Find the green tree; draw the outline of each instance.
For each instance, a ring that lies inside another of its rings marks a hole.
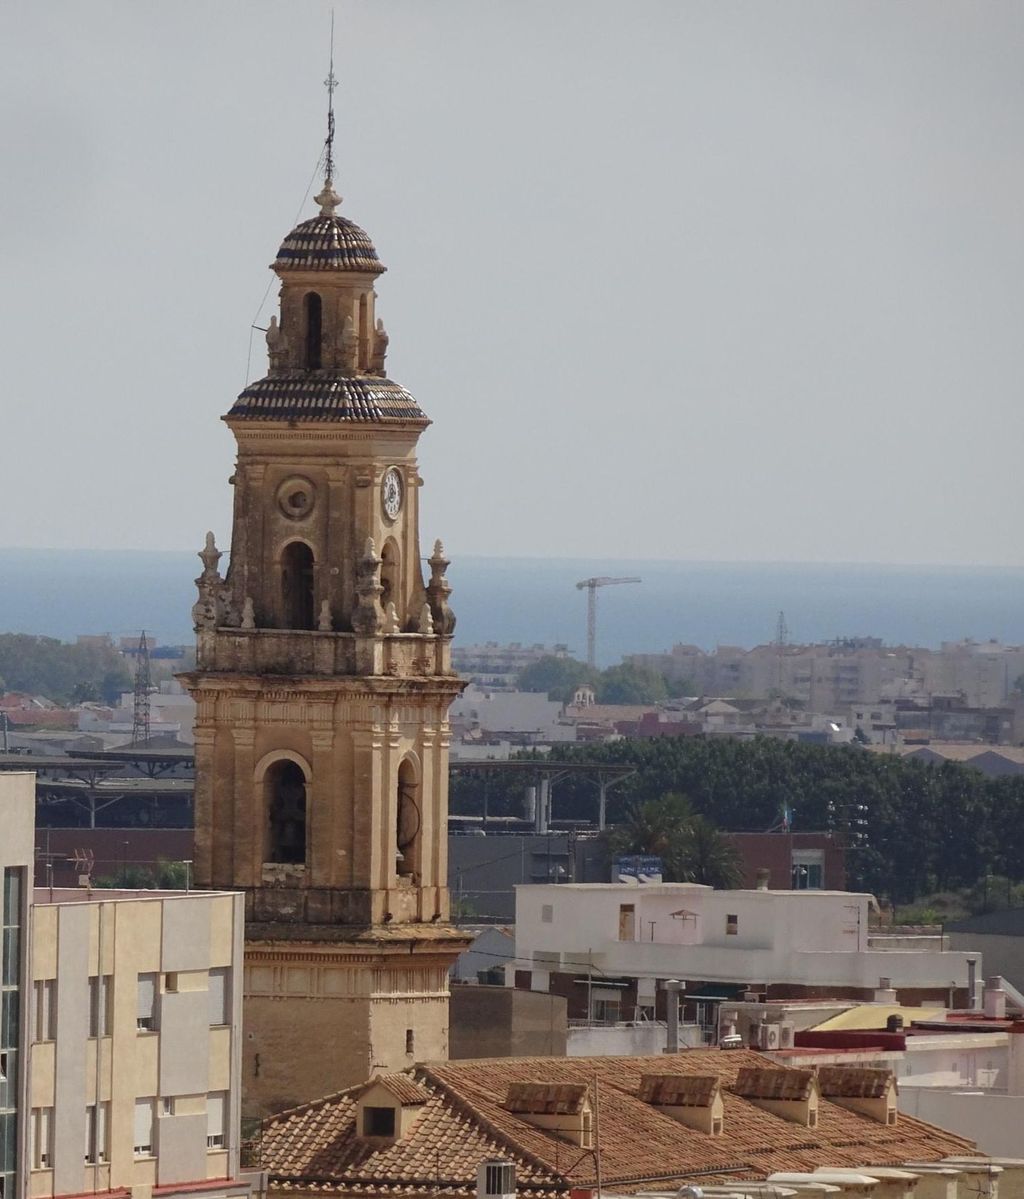
[[[720,889],[734,889],[742,885],[744,875],[741,856],[735,845],[703,816],[693,815],[688,827],[685,854],[689,872],[689,880]]]
[[[565,703],[570,702],[576,689],[582,684],[594,684],[598,677],[597,672],[584,663],[572,658],[547,655],[530,664],[518,676],[517,685],[522,691],[545,692],[552,699]]]
[[[597,683],[596,694],[598,702],[612,704],[642,704],[662,702],[668,698],[668,690],[663,676],[655,671],[629,662],[609,668],[602,672]]]

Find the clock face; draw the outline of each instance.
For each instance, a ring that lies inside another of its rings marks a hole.
[[[390,467],[384,474],[382,482],[382,504],[385,515],[390,519],[395,519],[400,511],[402,506],[404,486],[401,474],[396,468]]]

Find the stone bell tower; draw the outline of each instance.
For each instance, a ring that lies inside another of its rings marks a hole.
[[[328,173],[317,214],[288,233],[272,266],[280,280],[280,313],[268,328],[269,373],[246,388],[225,418],[237,442],[230,566],[223,578],[213,534],[207,535],[195,608],[197,667],[184,679],[196,702],[195,878],[198,886],[243,889],[247,897],[243,1071],[247,1110],[263,1113],[322,1096],[386,1070],[447,1055],[448,969],[467,941],[449,922],[446,865],[449,705],[463,686],[450,667],[451,613],[443,547],[435,542],[425,584],[419,547],[417,441],[429,422],[408,391],[385,376],[386,333],[375,312],[375,281],[385,271],[366,232],[335,212],[340,203]]]

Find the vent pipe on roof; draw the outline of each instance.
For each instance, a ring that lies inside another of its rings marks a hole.
[[[769,868],[762,867],[757,870],[755,886],[757,891],[767,891],[769,888],[770,872]]]
[[[674,1054],[679,1052],[679,995],[682,985],[678,979],[670,979],[665,981],[666,1001],[667,1040],[665,1053]]]
[[[977,964],[977,960],[973,958],[969,958],[967,962],[968,972],[968,1004],[969,1010],[973,1012],[978,1010]]]
[[[986,979],[983,1001],[984,1005],[984,1014],[987,1018],[1006,1019],[1006,993],[1003,988],[1003,976],[995,975]]]
[[[514,1163],[498,1159],[482,1161],[478,1167],[477,1178],[477,1199],[514,1199],[516,1192],[516,1176]]]
[[[880,977],[878,987],[874,992],[874,1003],[894,1004],[897,1003],[897,992],[892,986],[891,978],[887,977]]]

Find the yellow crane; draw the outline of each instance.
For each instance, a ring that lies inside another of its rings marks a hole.
[[[596,668],[596,639],[597,589],[608,585],[629,584],[637,584],[643,581],[638,577],[608,577],[600,576],[588,578],[580,581],[576,584],[578,590],[586,589],[588,593],[587,628],[587,661],[592,668]]]

